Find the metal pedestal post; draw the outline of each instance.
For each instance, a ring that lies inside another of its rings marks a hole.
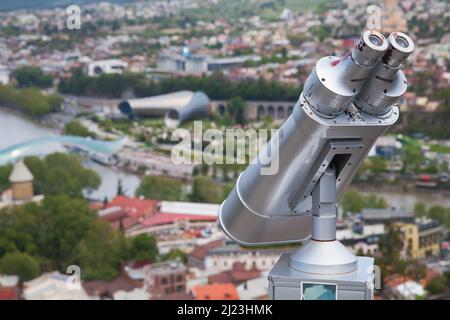
[[[357,257],[338,241],[336,239],[336,169],[331,165],[324,172],[312,193],[313,213],[312,238],[297,251],[289,254],[284,253],[269,274],[269,293],[272,299],[298,300],[303,299],[344,300],[348,299],[355,300],[371,300],[373,295],[373,267],[374,259],[369,257]]]

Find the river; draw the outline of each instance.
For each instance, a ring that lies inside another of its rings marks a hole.
[[[58,133],[55,130],[40,126],[33,122],[16,114],[10,112],[4,109],[0,109],[0,149],[32,139],[43,137]],[[116,170],[113,168],[101,165],[89,160],[84,160],[82,164],[96,171],[102,179],[102,183],[98,189],[88,195],[90,198],[102,200],[106,197],[111,200],[116,194],[118,181],[121,180],[125,195],[133,195],[140,182],[140,178],[135,175]],[[373,193],[386,199],[390,206],[401,209],[413,209],[416,202],[424,202],[427,206],[440,205],[450,207],[450,197],[438,193],[426,192],[411,192],[407,193],[399,192],[389,192],[381,190],[376,190],[376,192],[362,192],[366,194]],[[58,150],[65,150],[61,145]]]
[[[0,109],[0,150],[7,147],[33,139],[40,138],[52,135],[58,134],[58,131],[50,128],[41,126],[25,118],[10,112],[6,109]],[[118,181],[121,180],[125,195],[133,195],[139,184],[140,180],[138,176],[115,170],[106,166],[101,165],[89,160],[84,160],[82,164],[94,170],[100,175],[102,182],[98,189],[88,195],[89,198],[102,200],[106,197],[111,200],[116,194]],[[61,146],[52,146],[51,149],[41,150],[45,153],[59,151],[65,151],[65,147]]]

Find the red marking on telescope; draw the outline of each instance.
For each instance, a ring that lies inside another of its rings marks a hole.
[[[333,61],[330,63],[332,67],[334,67],[340,63],[342,59],[343,60],[347,59],[351,56],[351,52],[348,52],[348,53],[343,56],[343,57]]]
[[[331,62],[331,66],[334,67],[339,63],[341,59],[337,59],[337,60]]]
[[[366,44],[361,38],[361,41],[357,44],[356,48],[362,52],[363,51],[363,47],[367,45]]]
[[[384,55],[382,59],[382,61],[384,64],[388,64],[389,61],[391,57],[392,53],[392,49],[388,49]]]

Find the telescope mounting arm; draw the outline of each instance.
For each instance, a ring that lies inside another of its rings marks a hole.
[[[336,208],[337,198],[336,175],[336,170],[333,164],[330,164],[323,173],[315,187],[312,193],[312,239],[318,241],[332,241],[336,239]]]

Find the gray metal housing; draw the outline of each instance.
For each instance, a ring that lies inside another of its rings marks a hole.
[[[240,176],[229,196],[222,205],[219,212],[219,221],[224,231],[230,238],[243,245],[263,245],[267,244],[301,242],[311,237],[312,212],[311,193],[323,172],[331,161],[337,162],[337,202],[340,198],[378,137],[386,132],[398,119],[399,111],[397,106],[393,106],[388,116],[381,118],[359,111],[354,108],[353,112],[345,112],[333,118],[325,118],[313,110],[301,94],[292,114],[285,122],[272,139],[260,153],[269,155],[269,164],[257,157]],[[278,166],[277,174],[261,175],[262,169],[271,165]],[[275,149],[277,145],[280,151],[278,160],[268,149]]]
[[[300,300],[304,299],[302,291],[304,284],[327,284],[336,286],[336,300],[371,300],[373,296],[374,280],[373,265],[374,259],[369,257],[357,257],[357,268],[353,272],[340,274],[329,275],[301,272],[289,267],[290,254],[284,253],[269,274],[268,278],[269,282],[269,294],[272,299],[281,300]]]

